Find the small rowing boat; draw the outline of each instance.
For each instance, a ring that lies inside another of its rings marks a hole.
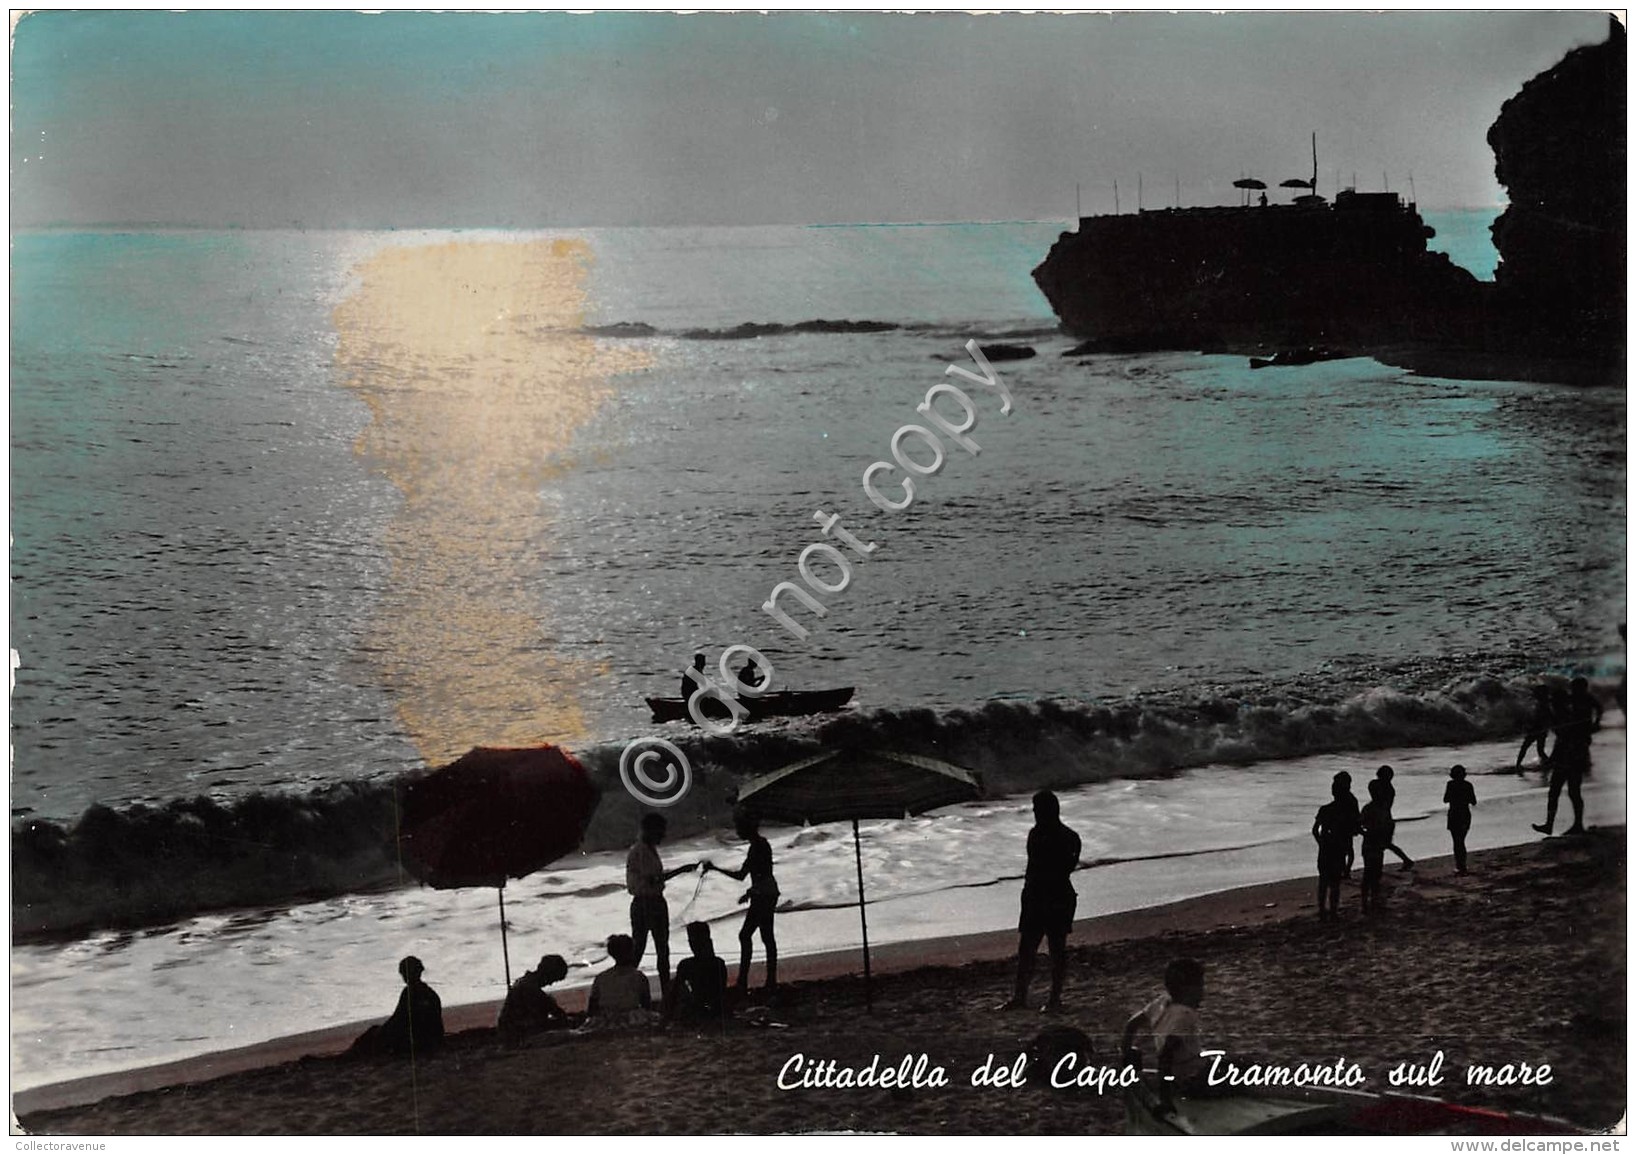
[[[854,695],[854,686],[834,689],[807,691],[773,691],[756,698],[746,697],[740,699],[751,721],[771,717],[803,716],[842,710]],[[654,722],[677,721],[688,718],[687,703],[679,698],[659,698],[649,697],[645,700],[651,710]],[[712,718],[718,709],[724,721],[727,712],[716,703],[706,709]]]

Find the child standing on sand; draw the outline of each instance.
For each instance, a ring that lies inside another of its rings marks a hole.
[[[1395,801],[1395,787],[1392,782],[1394,771],[1390,765],[1382,765],[1377,771],[1376,780],[1383,785],[1383,802],[1390,827],[1387,834],[1387,849],[1399,858],[1401,871],[1411,870],[1414,864],[1412,859],[1400,848],[1395,843],[1395,818],[1391,815]]]
[[[1450,780],[1445,790],[1444,801],[1449,806],[1447,824],[1451,835],[1457,874],[1467,874],[1465,838],[1471,824],[1471,808],[1477,805],[1473,785],[1466,780],[1466,769],[1461,765],[1454,765],[1449,772]]]
[[[1338,916],[1340,882],[1349,867],[1352,854],[1352,842],[1357,826],[1356,801],[1349,789],[1350,777],[1343,772],[1332,781],[1332,800],[1318,810],[1311,833],[1318,845],[1318,902],[1320,919]]]
[[[765,990],[771,992],[776,988],[777,952],[774,919],[780,892],[773,873],[773,856],[769,841],[759,833],[759,817],[751,811],[740,811],[735,817],[735,831],[750,844],[743,864],[736,870],[716,866],[707,860],[702,863],[703,872],[715,871],[740,881],[748,877],[752,885],[739,901],[748,903],[748,909],[739,936],[741,954],[736,986],[740,994],[747,992],[754,937],[759,930],[766,956]]]
[[[1202,1089],[1205,1066],[1200,1050],[1198,1012],[1204,993],[1204,967],[1193,958],[1178,958],[1167,966],[1164,978],[1166,992],[1156,997],[1127,1021],[1121,1045],[1121,1052],[1127,1064],[1140,1068],[1140,1052],[1133,1045],[1139,1031],[1151,1036],[1156,1054],[1161,1103],[1168,1109],[1174,1109],[1172,1090],[1193,1094]]]
[[[1360,810],[1358,801],[1351,789],[1351,775],[1346,771],[1339,771],[1332,778],[1332,793],[1336,801],[1349,810],[1353,833],[1355,833]],[[1354,848],[1349,837],[1345,848],[1344,877],[1350,878],[1354,862]],[[1335,793],[1336,787],[1341,792]]]
[[[1385,852],[1391,840],[1392,822],[1385,802],[1386,784],[1378,778],[1367,783],[1371,801],[1363,806],[1359,818],[1359,827],[1362,833],[1362,853],[1364,864],[1360,893],[1363,913],[1366,915],[1380,906],[1380,894]]]

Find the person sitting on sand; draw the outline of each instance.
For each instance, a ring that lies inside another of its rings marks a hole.
[[[1471,808],[1477,805],[1473,785],[1465,779],[1467,772],[1463,765],[1454,765],[1449,772],[1450,780],[1445,790],[1444,801],[1448,806],[1447,825],[1451,835],[1457,874],[1467,874],[1465,838],[1471,824]]]
[[[642,1025],[652,1021],[652,1004],[648,978],[636,967],[634,945],[629,935],[615,934],[606,941],[606,950],[614,965],[598,974],[594,979],[587,1006],[587,1026],[617,1026]]]
[[[1312,830],[1318,849],[1318,903],[1320,919],[1338,916],[1339,890],[1351,858],[1353,838],[1357,828],[1357,814],[1355,799],[1351,797],[1347,782],[1342,781],[1343,775],[1337,775],[1332,782],[1332,800],[1317,811]]]
[[[1533,687],[1534,708],[1523,743],[1517,755],[1515,768],[1520,771],[1531,745],[1536,748],[1541,766],[1548,763],[1546,743],[1553,724],[1550,689],[1543,685]]]
[[[348,1055],[408,1055],[412,1058],[430,1053],[441,1047],[444,1037],[440,997],[420,978],[426,968],[416,956],[407,956],[400,961],[398,970],[405,984],[393,1013],[385,1023],[370,1027],[348,1050]]]
[[[779,889],[773,874],[773,858],[770,842],[759,833],[759,817],[751,812],[742,810],[735,816],[736,833],[750,844],[742,865],[736,870],[723,869],[706,860],[702,865],[704,873],[713,870],[740,881],[750,878],[750,888],[738,900],[749,904],[739,935],[741,951],[736,987],[740,994],[747,992],[754,937],[759,930],[766,955],[766,973],[764,989],[770,993],[776,986],[777,956],[774,921]]]
[[[1377,778],[1367,783],[1371,801],[1364,805],[1359,815],[1359,828],[1362,834],[1363,875],[1360,890],[1362,910],[1366,915],[1379,907],[1385,851],[1391,840],[1392,822],[1385,801],[1386,783]]]
[[[545,992],[545,987],[566,978],[569,969],[560,955],[548,955],[541,958],[536,968],[525,973],[511,988],[500,1012],[497,1029],[502,1045],[509,1048],[521,1045],[529,1034],[541,1031],[566,1029],[569,1025],[567,1017],[554,998]]]
[[[1072,928],[1077,896],[1071,884],[1071,875],[1079,865],[1081,838],[1060,821],[1060,802],[1050,790],[1041,790],[1032,797],[1035,822],[1027,838],[1027,864],[1021,900],[1018,961],[1014,995],[1000,1010],[1022,1009],[1027,1006],[1027,991],[1041,938],[1047,939],[1052,963],[1050,996],[1043,1010],[1052,1012],[1062,1009],[1061,994],[1066,971],[1066,939]]]
[[[727,1005],[727,967],[725,961],[715,954],[710,927],[707,923],[695,921],[688,924],[686,930],[692,955],[679,963],[664,1003],[664,1018],[668,1021],[699,1022],[717,1021],[725,1017]]]
[[[749,658],[737,674],[738,681],[745,687],[758,688],[764,684],[765,679],[758,664],[753,658]]]
[[[1135,1045],[1139,1033],[1150,1036],[1156,1056],[1161,1104],[1174,1111],[1172,1093],[1197,1094],[1208,1091],[1205,1081],[1206,1066],[1201,1054],[1198,1018],[1198,1010],[1204,996],[1204,966],[1193,958],[1177,958],[1167,966],[1164,974],[1165,993],[1157,996],[1128,1020],[1120,1045],[1126,1065],[1141,1069],[1141,1052]]]
[[[1395,819],[1392,815],[1392,810],[1395,803],[1395,788],[1393,784],[1394,770],[1390,765],[1382,765],[1377,771],[1376,780],[1382,784],[1382,799],[1389,828],[1387,832],[1388,842],[1386,848],[1400,859],[1400,871],[1411,871],[1415,863],[1402,849],[1395,844]]]

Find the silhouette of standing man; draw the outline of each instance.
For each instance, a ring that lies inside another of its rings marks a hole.
[[[1035,823],[1027,839],[1027,865],[1021,899],[1018,965],[1014,996],[1000,1009],[1019,1009],[1027,1006],[1027,991],[1041,938],[1048,941],[1052,966],[1050,995],[1044,1011],[1061,1010],[1061,993],[1066,970],[1066,939],[1073,923],[1077,897],[1069,879],[1079,863],[1081,839],[1061,822],[1059,800],[1050,790],[1041,790],[1032,797]]]
[[[670,878],[694,868],[692,864],[665,871],[657,849],[666,832],[667,824],[662,815],[648,813],[641,819],[641,836],[628,852],[626,886],[631,895],[630,916],[634,948],[631,965],[639,965],[650,934],[653,938],[662,992],[668,991],[670,981],[669,950],[669,910],[664,894],[664,883]]]
[[[1581,781],[1590,768],[1590,749],[1593,732],[1600,724],[1601,706],[1588,694],[1588,684],[1584,678],[1575,678],[1556,728],[1557,738],[1550,757],[1552,772],[1549,787],[1546,821],[1542,824],[1534,824],[1533,829],[1548,835],[1552,833],[1561,791],[1565,785],[1573,809],[1574,821],[1567,834],[1584,834]]]

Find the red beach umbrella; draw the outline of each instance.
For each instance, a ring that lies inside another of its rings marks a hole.
[[[549,745],[523,748],[475,748],[457,760],[410,784],[403,790],[398,839],[401,859],[417,880],[438,889],[484,886],[498,887],[507,989],[510,983],[503,891],[507,879],[524,877],[577,848],[601,795],[582,766],[567,750]]]

